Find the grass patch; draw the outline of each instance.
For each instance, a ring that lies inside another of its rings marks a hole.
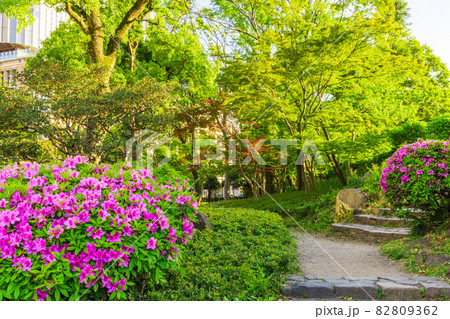
[[[154,284],[146,288],[146,292],[141,298],[145,300],[276,300],[280,298],[286,275],[298,272],[295,243],[283,223],[282,219],[278,214],[250,209],[232,208],[205,207],[200,210],[207,215],[215,231],[196,231],[193,241],[185,247],[184,254],[176,268],[167,274],[166,283]]]
[[[279,214],[285,219],[285,225],[289,227],[298,225],[284,212],[288,212],[301,226],[310,230],[322,231],[326,231],[330,226],[333,221],[333,212],[337,194],[342,188],[339,181],[334,179],[318,183],[318,191],[306,194],[302,191],[298,191],[262,196],[256,201],[252,198],[216,202],[209,204],[215,207],[232,208],[250,208],[260,210],[275,212]]]
[[[448,258],[450,261],[450,240],[444,232],[439,234],[429,234],[424,237],[418,238],[412,238],[401,240],[394,240],[387,243],[381,247],[381,253],[389,258],[402,261],[407,271],[419,274],[425,276],[434,276],[449,280],[450,274],[450,263],[444,261]]]

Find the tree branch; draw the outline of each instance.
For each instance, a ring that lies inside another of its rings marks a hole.
[[[89,35],[89,31],[81,16],[77,14],[77,13],[73,11],[72,4],[68,2],[65,5],[65,10],[69,15],[81,28],[83,32],[87,35]]]
[[[114,40],[110,40],[108,45],[107,54],[108,55],[115,53],[118,49],[118,47],[121,42],[123,38],[145,9],[146,7],[153,0],[137,0],[134,4],[128,11],[117,28],[116,28],[114,36]]]

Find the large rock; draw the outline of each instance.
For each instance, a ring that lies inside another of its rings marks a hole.
[[[197,220],[194,224],[195,229],[202,230],[206,229],[207,228],[212,229],[212,226],[205,214],[199,213],[197,215],[196,214]]]
[[[367,196],[361,191],[357,189],[344,189],[339,192],[336,199],[336,216],[338,220],[344,220],[351,216],[352,216],[353,212],[360,212],[363,207],[368,201]]]

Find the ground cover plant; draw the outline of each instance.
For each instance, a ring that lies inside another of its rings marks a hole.
[[[174,266],[180,249],[193,236],[193,221],[197,203],[184,181],[172,180],[162,184],[150,175],[149,170],[143,169],[138,171],[122,165],[91,165],[85,157],[77,156],[58,164],[37,164],[27,163],[10,165],[0,170],[0,299],[15,300],[91,300],[124,299],[135,290],[140,290],[144,280],[158,282],[163,278],[166,271]]]
[[[196,231],[193,240],[188,243],[181,256],[176,268],[172,269],[167,277],[167,283],[161,284],[150,282],[141,298],[148,300],[276,300],[281,298],[282,287],[286,275],[297,272],[295,242],[283,224],[282,218],[277,213],[240,208],[223,208],[206,206],[199,210],[207,215],[214,230]]]
[[[438,276],[446,280],[450,280],[450,238],[444,233],[432,233],[420,238],[410,238],[403,240],[395,240],[387,243],[381,247],[381,253],[389,258],[401,261],[406,269],[411,272],[419,274],[423,276]]]

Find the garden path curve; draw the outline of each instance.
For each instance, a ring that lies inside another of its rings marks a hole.
[[[420,277],[404,272],[398,264],[380,255],[379,250],[379,245],[364,242],[352,241],[339,238],[327,237],[320,235],[309,235],[301,230],[290,229],[291,234],[295,237],[297,244],[297,250],[299,254],[299,264],[304,276],[289,276],[283,295],[293,300],[309,298],[313,299],[340,300],[344,299],[365,300],[402,300],[439,299],[450,295],[450,285],[442,282],[437,278],[431,277]]]
[[[313,239],[305,232],[291,229],[291,234],[296,238],[299,257],[299,265],[305,275],[316,276],[349,276],[353,277],[376,276],[380,275],[389,276],[410,276],[400,269],[398,264],[380,255],[379,250],[379,245],[332,237],[326,237],[322,235],[312,235]],[[330,255],[342,266],[343,270],[328,256]]]

